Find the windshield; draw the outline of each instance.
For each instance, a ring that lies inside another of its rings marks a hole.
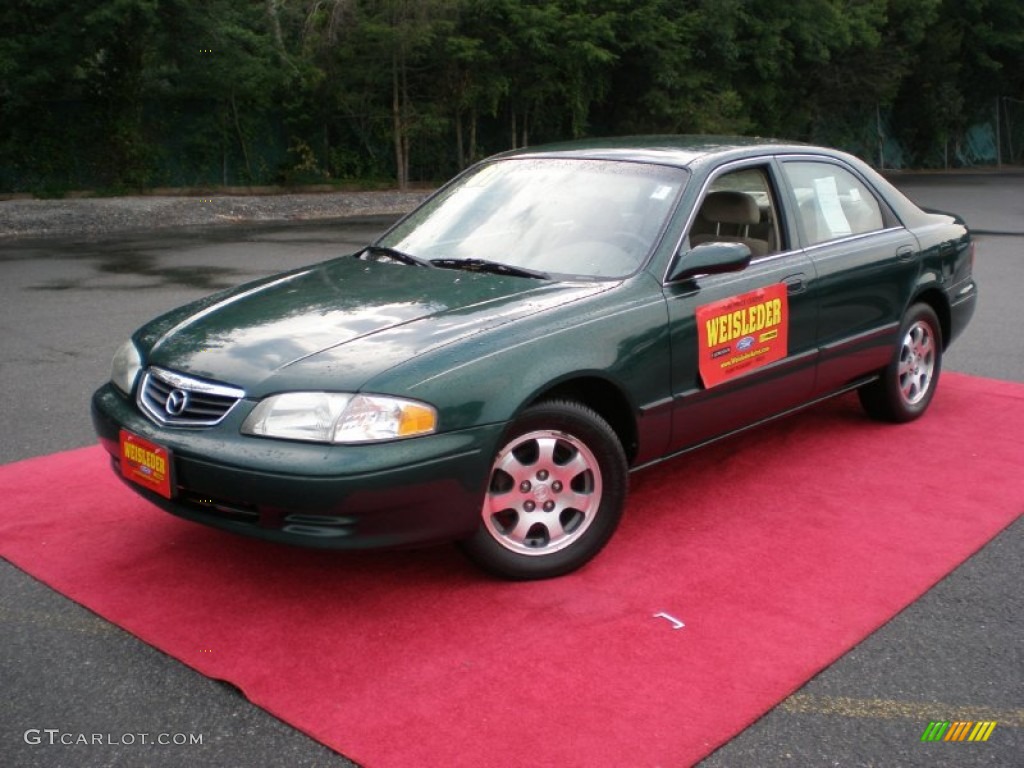
[[[630,162],[555,158],[514,158],[487,164],[461,178],[408,217],[378,243],[426,261],[443,260],[449,267],[454,260],[487,261],[548,274],[611,278],[623,277],[639,269],[657,242],[687,177],[682,169]]]

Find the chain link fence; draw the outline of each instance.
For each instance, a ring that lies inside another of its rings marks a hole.
[[[924,147],[914,147],[907,135],[906,125],[901,125],[887,109],[877,108],[873,114],[848,120],[835,118],[820,130],[822,142],[833,144],[860,156],[879,169],[899,170],[912,169],[954,169],[958,168],[1024,166],[1024,100],[1005,97],[993,102],[991,111],[977,113],[960,128],[948,130],[945,140],[937,140]]]
[[[279,115],[255,111],[240,115],[227,104],[200,101],[147,104],[135,147],[138,166],[132,168],[133,189],[218,187],[304,184],[393,178],[393,159],[387,129],[374,130],[369,137],[342,120],[321,129],[315,138],[301,136]],[[989,107],[923,147],[915,143],[914,127],[880,106],[871,112],[825,116],[804,139],[849,150],[882,170],[931,169],[1024,166],[1024,99],[1004,97],[992,102]],[[71,190],[125,191],[111,184],[110,151],[102,137],[86,130],[97,121],[87,104],[63,103],[54,105],[52,122],[32,136],[0,145],[0,192],[31,192],[41,196],[59,196]],[[454,158],[447,157],[445,142],[430,141],[414,148],[416,178],[442,179],[455,171]],[[492,146],[502,146],[502,126],[481,124],[481,134],[493,138]]]

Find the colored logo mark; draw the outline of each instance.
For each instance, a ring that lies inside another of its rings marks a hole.
[[[921,736],[921,742],[944,741],[970,741],[974,742],[987,741],[995,728],[997,721],[931,721]]]

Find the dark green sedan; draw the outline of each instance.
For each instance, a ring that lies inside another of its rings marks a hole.
[[[239,287],[170,312],[140,329],[116,352],[111,379],[92,398],[94,424],[118,474],[136,491],[173,514],[224,529],[294,544],[334,548],[398,547],[455,539],[482,568],[514,580],[553,577],[581,567],[606,544],[622,516],[630,472],[841,392],[856,389],[868,415],[904,422],[924,414],[938,385],[943,352],[969,322],[976,302],[971,235],[956,216],[920,210],[863,162],[843,153],[811,146],[737,138],[650,137],[555,145],[497,156],[464,172],[374,243],[357,253]]]

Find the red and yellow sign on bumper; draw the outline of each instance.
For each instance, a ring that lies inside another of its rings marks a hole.
[[[699,341],[699,370],[705,387],[710,388],[787,356],[788,316],[787,286],[776,284],[700,306],[695,310]]]
[[[168,450],[141,437],[122,429],[120,433],[120,469],[124,477],[167,498],[172,497],[170,458]]]

